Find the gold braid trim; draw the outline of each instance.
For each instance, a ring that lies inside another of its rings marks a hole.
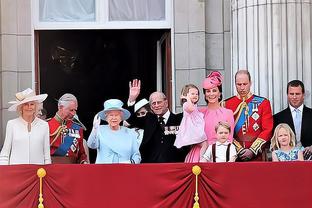
[[[242,151],[244,149],[238,141],[234,139],[232,143],[233,143],[236,148],[237,152],[238,153]]]
[[[252,143],[252,144],[250,148],[251,152],[252,151],[256,156],[260,150],[261,152],[261,148],[266,141],[264,139],[258,138]]]
[[[54,132],[50,134],[50,138],[51,137],[55,136],[51,143],[50,142],[50,146],[53,145],[53,144],[57,139],[60,135],[63,129],[66,129],[66,126],[62,125],[58,127]]]

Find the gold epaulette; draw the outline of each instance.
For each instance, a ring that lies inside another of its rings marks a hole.
[[[63,125],[60,125],[54,132],[50,134],[50,137],[54,137],[50,144],[51,145],[55,142],[60,135],[64,128],[65,130],[67,127]]]
[[[261,150],[261,148],[266,141],[264,139],[258,138],[252,143],[252,144],[250,148],[250,149],[256,156]]]

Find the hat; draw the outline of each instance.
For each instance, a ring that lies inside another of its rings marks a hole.
[[[148,104],[149,104],[148,100],[144,98],[142,99],[138,102],[136,103],[134,107],[134,111],[135,113],[141,108]]]
[[[35,93],[32,89],[28,88],[27,89],[21,92],[19,92],[15,94],[16,100],[14,101],[10,101],[9,104],[14,104],[8,108],[8,111],[16,111],[17,107],[22,104],[33,101],[36,101],[40,103],[44,101],[47,97],[49,95],[45,94],[35,95]]]
[[[216,71],[212,71],[214,72],[211,72],[203,82],[203,88],[206,89],[210,89],[221,85],[222,83],[223,77],[220,72]]]
[[[118,110],[123,112],[123,120],[127,120],[130,116],[131,115],[129,111],[123,108],[122,109],[123,103],[123,102],[118,99],[110,99],[104,102],[104,110],[100,111],[98,114],[101,119],[104,120],[106,119],[106,113],[109,111]]]

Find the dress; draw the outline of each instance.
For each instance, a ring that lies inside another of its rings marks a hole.
[[[84,149],[83,144],[83,131],[82,127],[78,124],[73,122],[72,120],[68,120],[64,121],[57,114],[48,121],[49,126],[50,130],[50,142],[51,156],[55,156],[55,158],[66,157],[70,163],[82,163],[87,161],[87,156]],[[59,163],[54,160],[53,163]],[[59,162],[62,163],[64,162]]]
[[[126,127],[121,126],[119,130],[115,131],[111,129],[108,125],[102,125],[96,130],[93,129],[88,139],[87,143],[89,147],[93,149],[97,149],[96,164],[102,164],[109,163],[107,164],[118,163],[134,163],[138,164],[141,160],[141,156],[139,150],[139,146],[137,140],[137,134],[134,129],[130,129]]]
[[[216,143],[216,136],[215,127],[218,123],[220,121],[224,121],[229,123],[231,127],[231,132],[229,138],[229,142],[232,142],[233,138],[233,134],[234,122],[233,112],[231,110],[221,107],[211,110],[206,107],[204,108],[200,108],[199,111],[203,113],[204,113],[205,127],[205,131],[207,139],[209,145]]]
[[[216,157],[216,162],[227,162],[226,159],[226,152],[229,144],[230,144],[228,141],[223,143],[221,143],[217,141],[215,144],[216,144],[216,153],[215,151]],[[211,162],[213,162],[212,147],[214,145],[210,145],[207,149],[203,156],[205,159]],[[233,161],[233,157],[237,156],[236,155],[236,150],[234,145],[232,144],[231,143],[229,152],[229,157],[230,161]]]
[[[279,161],[294,161],[298,160],[298,155],[299,151],[303,151],[303,147],[295,147],[288,152],[283,151],[279,149],[278,150],[274,150],[273,153],[275,153]]]
[[[233,143],[236,147],[238,153],[245,148],[250,149],[257,157],[254,158],[254,160],[261,160],[262,158],[260,152],[261,152],[261,148],[266,142],[270,140],[272,134],[273,122],[272,112],[270,102],[265,98],[256,95],[252,95],[245,101],[241,99],[238,96],[234,96],[226,100],[225,101],[225,107],[232,110],[234,113],[235,122],[234,139]]]
[[[49,128],[48,123],[36,117],[31,124],[31,130],[32,131],[28,132],[28,123],[21,117],[8,121],[6,129],[6,135],[4,145],[0,155],[0,164],[8,165],[9,164],[51,164],[49,141]]]

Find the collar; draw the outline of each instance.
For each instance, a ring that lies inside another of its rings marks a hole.
[[[66,124],[66,120],[63,120],[57,112],[54,117],[57,122],[62,125],[65,124]]]
[[[299,110],[302,114],[303,110],[304,104],[303,104],[296,109],[300,109]],[[289,105],[290,111],[293,112],[294,112],[295,108],[293,106]]]
[[[235,95],[239,98],[238,99],[247,101],[247,100],[253,96],[253,93],[249,92],[246,97],[241,97],[239,94]],[[244,100],[244,98],[245,98],[245,99]]]
[[[38,122],[39,118],[35,117],[33,121],[31,122],[31,126],[33,126]],[[21,115],[19,118],[19,119],[24,125],[28,125],[28,122],[23,119]]]
[[[169,118],[170,114],[169,108],[166,113],[163,115],[162,116],[164,119],[164,123],[166,124]],[[158,115],[158,117],[159,117],[159,116]]]
[[[216,141],[216,146],[226,146],[231,142],[227,141],[223,143],[222,143],[218,141]]]

